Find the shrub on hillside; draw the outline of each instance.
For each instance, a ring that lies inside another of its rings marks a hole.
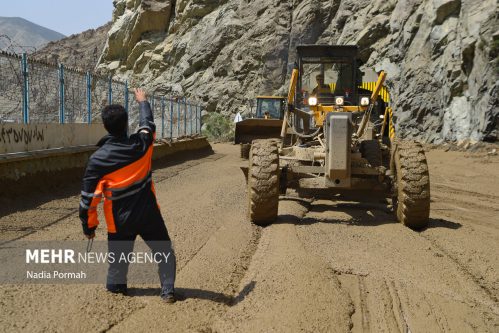
[[[203,130],[203,135],[207,136],[209,140],[214,141],[233,141],[234,137],[234,125],[227,116],[225,116],[219,113],[210,113],[204,121]]]

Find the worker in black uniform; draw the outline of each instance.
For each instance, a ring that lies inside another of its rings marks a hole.
[[[152,155],[155,136],[155,126],[151,109],[145,93],[142,89],[135,89],[135,97],[140,107],[139,126],[138,132],[128,136],[128,114],[122,105],[107,105],[102,112],[102,121],[109,134],[102,138],[98,144],[99,148],[89,159],[83,180],[79,213],[84,233],[89,240],[95,237],[95,230],[99,224],[96,207],[104,197],[104,213],[107,224],[109,252],[115,253],[115,260],[122,254],[128,255],[133,249],[133,243],[139,234],[154,254],[160,254],[155,258],[165,258],[158,264],[161,287],[161,298],[168,303],[175,302],[174,288],[176,259],[166,227],[157,202],[151,172]],[[109,263],[106,287],[109,292],[127,294],[126,278],[128,270],[128,262],[116,260]]]

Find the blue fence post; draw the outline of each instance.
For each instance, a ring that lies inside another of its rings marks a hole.
[[[177,104],[176,102],[177,106],[177,139],[179,138],[180,134],[180,103],[177,98]]]
[[[112,91],[112,77],[109,77],[108,82],[108,104],[112,104],[113,100]]]
[[[187,104],[185,96],[183,100],[184,104],[184,136],[188,135],[187,134]]]
[[[199,132],[201,135],[202,129],[202,109],[200,104],[199,107],[199,111],[198,109],[199,113]]]
[[[192,104],[189,103],[189,110],[190,126],[190,132],[189,130],[191,137],[193,133],[192,122],[193,124],[192,111]]]
[[[173,141],[173,105],[173,100],[170,95],[170,140]]]
[[[161,98],[161,138],[163,138],[165,137],[164,133],[165,125],[165,100],[163,95]]]
[[[199,134],[198,127],[199,121],[198,112],[199,106],[197,103],[195,106],[194,104],[194,108],[196,115],[196,134]]]
[[[196,104],[193,105],[194,111],[194,117],[193,119],[195,128],[194,129],[194,133],[197,134],[197,121]]]
[[[91,99],[91,76],[90,72],[87,72],[86,75],[87,91],[86,89],[87,97],[87,123],[90,124],[91,124],[92,120]]]
[[[27,54],[23,52],[22,56],[22,60],[21,62],[23,81],[22,101],[23,121],[24,125],[29,123],[29,84],[27,58]]]
[[[65,102],[64,104],[65,98],[64,76],[64,68],[63,64],[60,64],[59,67],[59,105],[60,113],[59,117],[60,119],[59,123],[64,124],[65,122]]]
[[[201,134],[201,105],[198,105],[197,109],[198,115],[198,133]]]

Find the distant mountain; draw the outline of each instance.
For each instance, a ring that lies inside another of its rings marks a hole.
[[[74,34],[70,36],[56,41],[50,42],[42,48],[31,54],[30,58],[53,63],[61,63],[69,67],[75,67],[87,71],[93,71],[101,55],[107,40],[107,34],[111,27],[111,22],[96,29],[90,29],[78,34]]]
[[[19,17],[0,17],[0,50],[4,50],[18,53],[24,51],[31,53],[47,44],[48,42],[58,40],[65,37],[65,35],[41,26]]]

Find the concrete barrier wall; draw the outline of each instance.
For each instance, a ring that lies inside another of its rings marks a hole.
[[[153,151],[153,160],[157,160],[176,153],[190,151],[194,151],[206,149],[211,149],[211,147],[206,138],[207,137],[200,137],[198,138],[188,139],[180,141],[176,141],[172,143],[164,143],[156,144]]]
[[[25,153],[18,157],[5,159],[0,159],[0,182],[5,180],[16,181],[21,179],[34,177],[38,178],[47,177],[53,177],[57,178],[58,174],[68,170],[77,170],[82,177],[84,168],[90,156],[96,149],[96,147],[77,147],[73,148],[55,149],[48,151]],[[176,153],[206,149],[212,149],[205,137],[200,137],[169,143],[159,143],[155,144],[153,152],[153,159],[157,160]]]
[[[100,138],[104,136],[106,132],[102,124],[0,124],[0,154],[26,152],[48,149],[96,144]]]

